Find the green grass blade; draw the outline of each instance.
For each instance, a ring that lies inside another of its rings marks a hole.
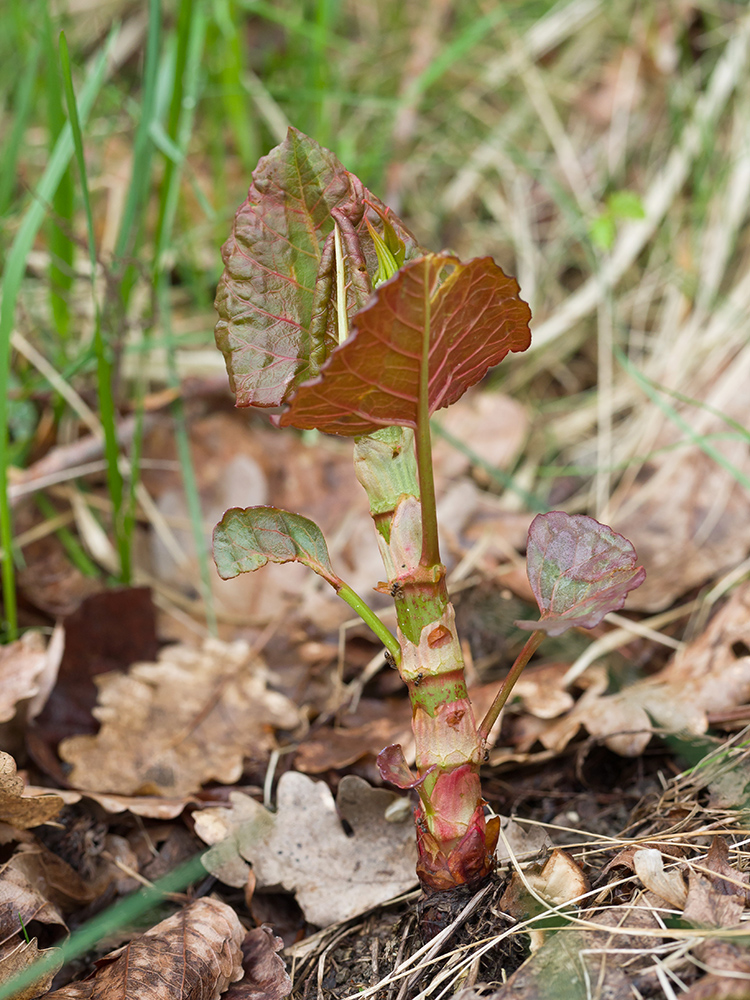
[[[28,256],[45,217],[47,208],[68,165],[73,152],[72,131],[68,124],[62,131],[38,186],[37,196],[26,212],[6,259],[2,282],[2,299],[0,303],[0,547],[7,553],[12,553],[12,520],[8,495],[9,434],[8,429],[8,398],[11,346],[16,306]],[[85,122],[105,79],[110,52],[120,28],[114,28],[94,64],[83,88],[78,106],[81,122]],[[7,638],[14,638],[17,633],[17,612],[13,558],[4,558],[2,562],[2,586]]]
[[[69,231],[74,215],[75,192],[72,170],[68,166],[63,175],[52,200],[53,216],[48,222],[50,261],[49,270],[50,304],[55,331],[63,343],[69,335],[71,319],[69,297],[73,282],[73,268],[75,256],[75,246]],[[50,14],[46,9],[44,42],[45,56],[43,61],[45,81],[49,143],[52,150],[66,122],[66,117],[62,97],[58,64],[55,53]],[[65,352],[58,351],[58,360]]]
[[[112,390],[112,371],[101,329],[101,317],[96,289],[96,273],[97,259],[93,218],[84,152],[82,131],[72,79],[68,46],[65,36],[61,31],[60,38],[60,57],[65,95],[73,138],[75,156],[79,170],[86,221],[91,274],[91,283],[95,314],[94,337],[94,349],[97,361],[97,376],[100,418],[104,433],[108,489],[113,508],[114,531],[120,563],[120,575],[123,582],[129,583],[131,576],[131,550],[130,539],[123,520],[123,481],[119,466],[119,448],[117,438],[116,411]]]
[[[220,77],[222,96],[226,116],[231,128],[237,151],[245,171],[249,173],[255,167],[260,151],[254,112],[243,81],[244,69],[242,34],[243,26],[238,20],[232,0],[213,0],[214,20],[219,30],[218,37],[223,45],[223,51],[220,56]]]
[[[150,134],[152,124],[156,119],[159,58],[161,39],[161,0],[149,0],[149,13],[141,104],[141,114],[134,140],[131,176],[121,222],[114,248],[115,262],[121,273],[120,296],[121,309],[126,309],[136,277],[136,270],[129,262],[136,251],[151,178],[153,145]]]
[[[13,104],[13,124],[5,141],[0,172],[0,217],[5,215],[12,197],[17,179],[17,163],[19,153],[34,104],[34,92],[41,50],[41,41],[33,48],[18,83]]]
[[[180,153],[176,161],[168,157],[160,195],[159,223],[156,241],[154,279],[167,354],[168,385],[179,390],[180,384],[174,340],[172,333],[168,276],[164,267],[166,254],[169,249],[179,195],[182,168],[192,132],[194,108],[197,102],[202,59],[208,26],[204,5],[193,6],[191,15],[182,31],[179,21],[175,65],[175,78],[168,122],[168,137]],[[200,497],[190,447],[188,428],[182,399],[178,396],[171,408],[175,423],[175,437],[191,527],[200,567],[200,586],[206,610],[207,623],[211,631],[216,632],[216,621],[211,588],[211,569],[205,542]],[[183,71],[178,75],[177,71],[181,66]]]
[[[61,527],[56,530],[55,534],[63,546],[71,561],[84,576],[95,578],[100,577],[100,572],[97,566],[89,557],[74,534],[65,527]],[[46,495],[39,491],[35,496],[36,503],[44,517],[50,520],[54,519],[59,513]]]

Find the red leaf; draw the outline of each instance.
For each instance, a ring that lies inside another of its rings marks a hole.
[[[606,614],[622,607],[629,592],[639,586],[645,578],[645,568],[636,565],[637,555],[631,543],[608,527],[585,515],[569,515],[559,510],[535,516],[529,530],[527,552],[527,570],[530,583],[542,615],[538,622],[515,622],[518,626],[528,630],[542,629],[551,635],[559,635],[572,626],[592,628],[600,622]]]
[[[346,342],[334,350],[317,378],[300,386],[291,399],[290,409],[282,415],[279,423],[351,436],[362,435],[395,423],[416,428],[425,331],[429,331],[429,412],[453,403],[511,351],[523,351],[530,345],[529,308],[518,296],[518,282],[506,276],[491,258],[477,258],[465,264],[449,254],[430,254],[404,266],[393,278],[380,286],[368,305],[354,316],[354,330]]]
[[[230,382],[239,406],[274,406],[280,404],[294,386],[315,374],[338,341],[335,309],[333,237],[334,217],[338,220],[347,259],[348,307],[352,313],[365,304],[371,292],[370,278],[378,269],[377,255],[365,225],[365,199],[387,218],[404,245],[407,259],[420,252],[413,236],[355,176],[347,171],[332,153],[292,127],[284,142],[259,161],[247,199],[236,215],[232,234],[222,249],[225,269],[217,291],[216,308],[220,315],[215,340],[225,356]]]

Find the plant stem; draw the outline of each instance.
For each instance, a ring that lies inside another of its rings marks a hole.
[[[429,567],[439,565],[440,562],[435,490],[433,472],[429,411],[429,372],[431,299],[430,292],[430,268],[425,264],[424,287],[424,326],[422,348],[416,434],[416,447],[422,523],[422,544],[421,565]]]
[[[488,736],[521,673],[547,634],[542,630],[536,630],[529,637],[505,679],[498,693],[485,717],[477,730],[479,738],[483,742],[487,741]]]
[[[401,653],[398,641],[377,615],[353,589],[346,584],[342,584],[337,590],[338,594],[372,630],[381,641],[393,658],[397,665],[400,661]]]

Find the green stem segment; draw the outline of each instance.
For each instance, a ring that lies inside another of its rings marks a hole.
[[[397,665],[401,661],[401,649],[398,641],[376,614],[354,590],[346,584],[342,584],[337,590],[338,596],[344,600],[352,609],[372,630],[392,656]]]
[[[478,729],[478,735],[484,744],[487,740],[490,732],[521,673],[547,634],[541,630],[536,630],[531,634],[503,682],[500,690],[493,703]]]

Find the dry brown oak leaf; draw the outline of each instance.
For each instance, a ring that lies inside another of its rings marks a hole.
[[[39,877],[38,867],[28,864],[29,858],[20,852],[13,855],[0,869],[0,940],[6,940],[19,932],[22,926],[27,928],[32,921],[48,924],[56,924],[66,926],[58,901],[53,901],[54,891],[50,890]]]
[[[210,638],[198,649],[178,644],[165,649],[156,663],[136,663],[126,675],[106,674],[94,678],[100,693],[94,715],[102,724],[96,736],[74,736],[60,743],[59,755],[74,766],[67,779],[78,789],[126,795],[162,795],[174,798],[189,795],[211,780],[231,785],[240,778],[246,758],[261,765],[275,745],[274,729],[295,729],[299,720],[298,710],[287,697],[268,688],[269,673],[259,658],[251,659],[248,645],[244,642],[224,643]]]
[[[176,914],[161,922],[127,945],[102,959],[96,975],[82,982],[76,982],[45,996],[52,1000],[184,1000],[215,1000],[243,975],[241,946],[245,933],[234,911],[226,904],[210,898],[204,898],[195,901]]]
[[[9,754],[0,751],[0,821],[20,829],[26,829],[40,825],[55,817],[63,807],[63,799],[56,794],[48,793],[33,795],[24,795],[25,788],[23,780],[17,775],[15,760]]]
[[[49,990],[53,980],[63,963],[62,952],[57,949],[39,950],[36,937],[26,941],[14,938],[0,946],[0,985],[3,985],[24,972],[41,958],[50,959],[55,958],[53,966],[47,968],[32,982],[25,987],[14,991],[12,1000],[34,1000]]]
[[[216,845],[203,857],[203,865],[225,883],[244,887],[248,877],[248,860],[260,887],[280,886],[294,893],[307,921],[323,927],[350,918],[384,902],[415,885],[416,846],[410,810],[397,812],[392,822],[386,810],[401,797],[384,789],[374,789],[358,776],[346,775],[340,782],[336,801],[325,783],[315,781],[298,772],[286,772],[279,781],[276,813],[271,813],[244,793],[230,794],[231,808],[210,808],[194,814],[196,832],[208,843]],[[342,818],[348,825],[349,835],[342,826]]]
[[[576,733],[583,724],[591,735],[603,738],[608,748],[624,756],[639,756],[649,743],[654,727],[673,732],[704,733],[708,727],[708,713],[722,711],[750,701],[750,608],[750,583],[744,583],[712,618],[704,632],[680,651],[658,675],[636,683],[613,695],[604,696],[594,687],[584,694],[570,714],[554,723],[538,737],[547,748],[562,749]]]
[[[39,692],[40,680],[47,665],[46,643],[38,632],[27,632],[20,639],[0,647],[0,722],[7,722],[15,716],[18,703],[34,696]]]

